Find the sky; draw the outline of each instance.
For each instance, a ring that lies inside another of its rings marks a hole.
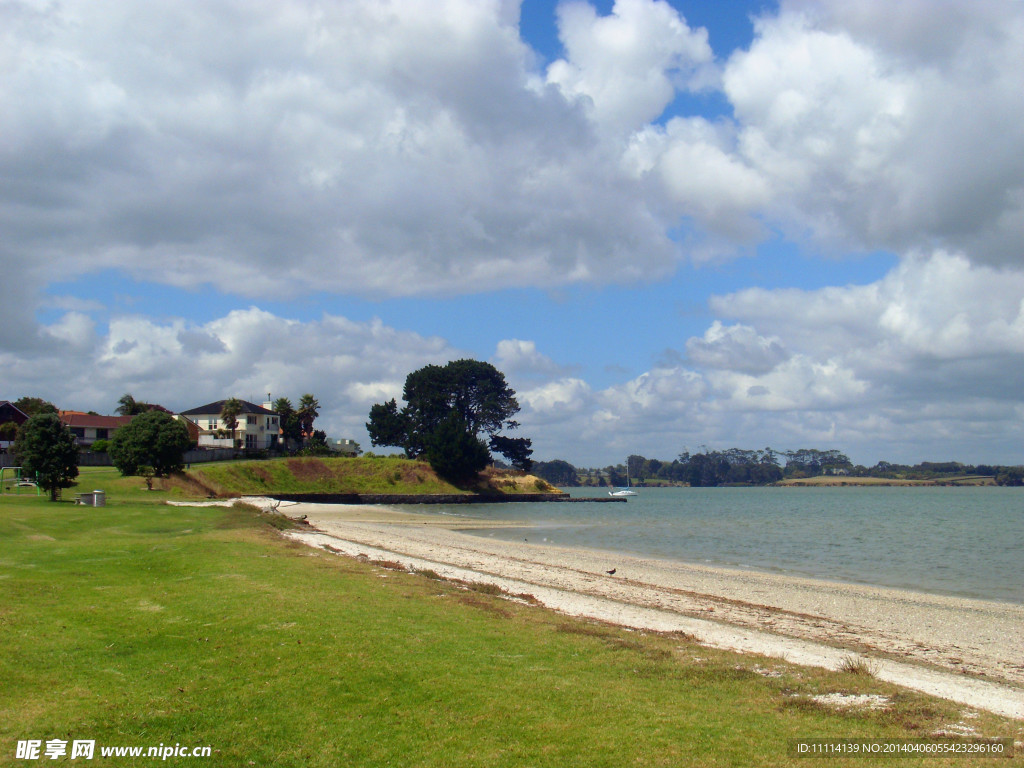
[[[179,411],[231,396],[258,402],[312,392],[322,403],[317,427],[371,449],[364,425],[371,405],[400,395],[408,372],[468,356],[495,364],[518,394],[520,435],[533,439],[534,458],[600,468],[636,453],[662,460],[706,448],[840,449],[857,463],[939,461],[1024,464],[1024,4],[1018,0],[816,0],[552,2],[548,0],[5,0],[0,12],[0,400],[39,395],[66,409],[112,413],[123,393]]]

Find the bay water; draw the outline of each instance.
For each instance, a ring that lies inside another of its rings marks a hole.
[[[587,548],[693,563],[1024,604],[1024,488],[886,487],[794,488],[757,487],[753,488],[642,488],[625,503],[511,503],[408,508],[423,512],[448,514],[487,521],[505,520],[517,524],[512,528],[482,528],[469,532],[502,539]],[[565,489],[574,497],[607,497],[606,489]]]

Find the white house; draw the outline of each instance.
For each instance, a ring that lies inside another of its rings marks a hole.
[[[349,439],[328,439],[327,444],[329,449],[334,452],[346,456],[357,456],[360,450],[356,441]]]
[[[266,407],[240,400],[241,409],[237,418],[238,424],[235,430],[235,438],[247,449],[260,450],[277,446],[280,430],[280,418],[278,414]],[[190,431],[198,433],[198,447],[233,447],[229,430],[221,415],[226,400],[221,400],[181,412],[178,416],[193,424],[195,429]]]

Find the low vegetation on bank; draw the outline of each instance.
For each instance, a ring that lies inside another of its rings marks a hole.
[[[31,497],[0,496],[0,571],[4,597],[0,612],[0,765],[14,764],[18,740],[90,739],[100,746],[210,746],[213,758],[174,758],[175,765],[276,766],[398,765],[487,767],[540,766],[706,765],[792,766],[797,739],[913,739],[969,731],[987,737],[1022,738],[1019,724],[982,713],[965,718],[963,707],[904,691],[865,675],[800,668],[773,658],[735,655],[701,647],[684,636],[634,632],[556,614],[509,596],[318,551],[285,540],[252,508],[175,508],[151,500],[175,496],[181,489],[146,491],[139,478],[113,478],[111,505],[93,509]],[[892,759],[831,758],[830,766],[891,765]],[[117,765],[151,765],[145,757],[121,760]],[[991,759],[963,759],[957,765],[992,765]],[[106,475],[87,475],[86,483],[106,483]]]

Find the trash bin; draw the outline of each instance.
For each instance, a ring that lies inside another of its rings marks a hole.
[[[92,493],[94,507],[105,507],[105,491],[101,490],[94,490]]]

